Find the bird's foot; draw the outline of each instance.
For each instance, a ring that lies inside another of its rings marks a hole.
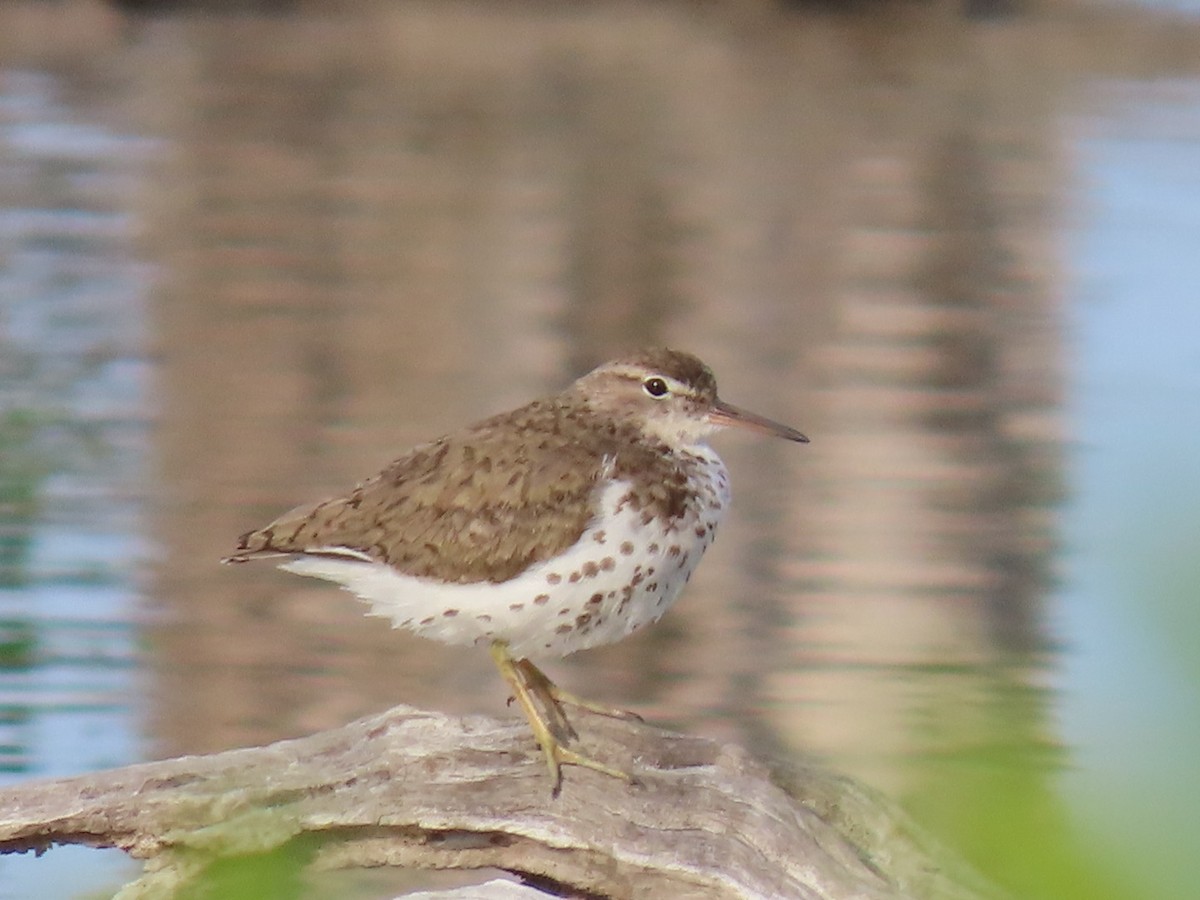
[[[631,785],[640,785],[638,779],[629,772],[602,763],[567,747],[551,735],[545,740],[538,740],[546,759],[552,782],[551,797],[557,797],[561,790],[562,778],[561,765],[573,765],[593,770],[602,774],[622,780]]]
[[[599,708],[568,695],[569,699],[561,698],[562,692],[532,663],[525,659],[513,660],[505,643],[497,641],[491,647],[493,659],[514,694],[544,755],[551,778],[551,795],[556,798],[561,790],[563,765],[575,765],[623,780],[632,785],[640,784],[633,775],[582,754],[565,744],[578,737],[561,709],[560,702],[566,702],[586,707],[605,714],[619,714],[624,711],[607,711],[603,706]]]
[[[603,716],[631,721],[643,722],[645,720],[638,714],[628,710],[612,707],[587,700],[561,688],[556,684],[538,667],[528,659],[521,659],[515,663],[517,667],[525,676],[529,687],[550,707],[555,708],[557,715],[566,723],[571,735],[575,736],[560,708],[563,704],[584,709]]]
[[[584,709],[602,716],[630,721],[644,722],[644,718],[636,712],[620,708],[608,706],[584,699],[555,685],[551,685],[547,695],[557,704],[563,704]]]

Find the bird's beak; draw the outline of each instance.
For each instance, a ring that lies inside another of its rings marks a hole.
[[[762,434],[784,438],[796,442],[806,443],[810,441],[805,435],[790,427],[724,402],[717,399],[708,416],[708,421],[713,425],[718,427],[737,426]]]

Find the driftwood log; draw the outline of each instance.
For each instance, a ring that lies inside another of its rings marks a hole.
[[[121,899],[175,897],[220,860],[269,854],[289,848],[296,865],[317,870],[361,866],[504,870],[560,896],[616,898],[859,898],[873,900],[995,897],[916,829],[899,810],[857,784],[814,768],[773,771],[733,746],[579,712],[583,746],[600,758],[633,768],[642,783],[635,786],[569,766],[560,797],[550,798],[548,775],[523,722],[443,715],[401,706],[341,728],[266,746],[136,765],[87,775],[0,789],[0,852],[43,851],[59,843],[121,848],[146,863],[144,875],[117,894]],[[522,888],[502,885],[452,894],[459,897],[520,896]]]

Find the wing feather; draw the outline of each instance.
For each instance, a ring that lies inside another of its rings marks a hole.
[[[296,554],[335,554],[385,563],[407,574],[461,583],[505,581],[536,563],[556,555],[577,540],[590,522],[604,458],[614,453],[603,433],[565,436],[561,420],[567,413],[552,401],[540,401],[408,452],[346,495],[292,510],[260,529],[245,533],[227,562]],[[532,435],[531,441],[514,439],[514,435]]]

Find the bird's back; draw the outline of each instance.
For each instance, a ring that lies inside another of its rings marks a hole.
[[[689,500],[687,471],[675,454],[557,397],[538,401],[411,450],[343,496],[296,508],[262,528],[243,534],[229,563],[282,555],[347,556],[384,564],[404,574],[451,583],[503,582],[537,563],[560,554],[578,540],[596,513],[599,494],[606,479],[626,479],[638,471],[648,485],[636,502],[647,516],[677,516]]]

